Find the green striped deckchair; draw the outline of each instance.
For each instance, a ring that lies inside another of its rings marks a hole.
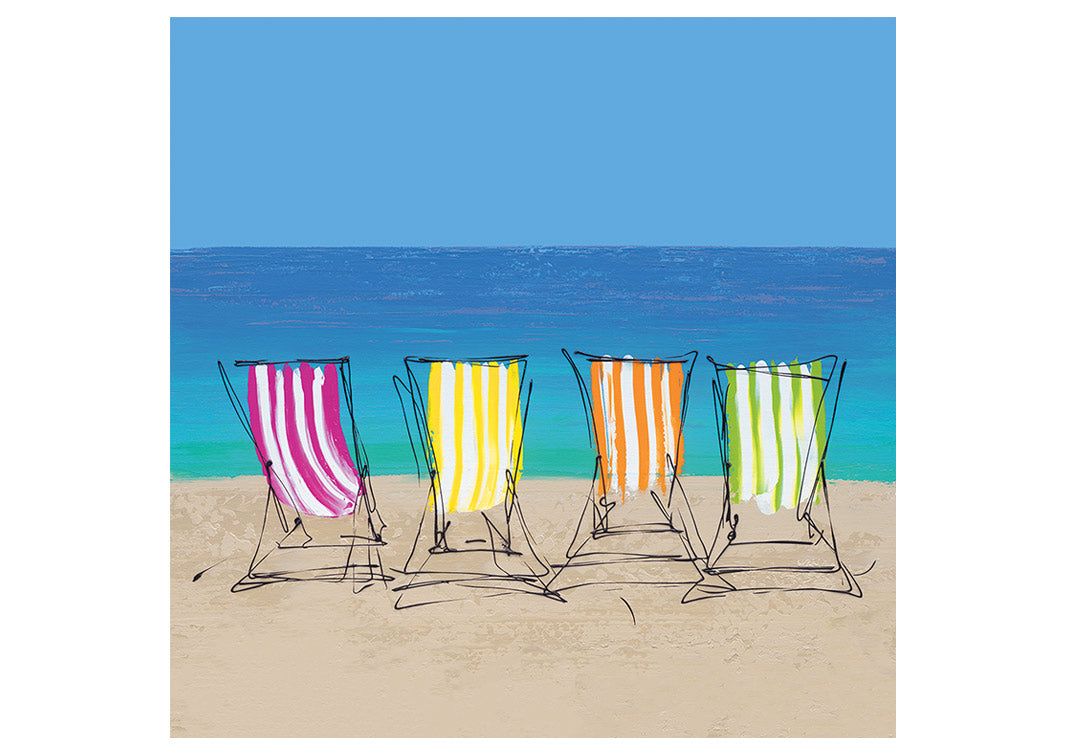
[[[745,364],[721,364],[708,357],[715,370],[713,386],[716,424],[724,479],[724,500],[718,528],[708,554],[703,580],[686,595],[685,602],[739,590],[812,589],[862,595],[856,580],[839,558],[829,507],[825,461],[846,362],[831,354],[815,360],[802,362],[756,361]],[[768,527],[748,526],[746,538],[740,528],[740,511],[748,506],[770,516],[785,508],[795,512],[789,536],[774,537],[749,533]],[[760,545],[777,561],[761,564],[756,549],[737,545]],[[803,582],[820,574],[832,575],[825,586],[811,586]],[[809,548],[824,545],[830,550],[823,562],[818,562]],[[750,583],[744,588],[733,582]]]
[[[822,359],[810,363],[772,364],[761,361],[728,369],[725,397],[726,437],[729,462],[728,475],[731,498],[738,503],[754,501],[763,513],[773,513],[783,508],[795,509],[800,502],[812,504],[821,502],[816,483],[821,454],[826,445],[825,413],[823,409],[825,382]]]

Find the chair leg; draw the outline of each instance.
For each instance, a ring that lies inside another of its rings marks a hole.
[[[605,497],[598,495],[597,488],[601,460],[597,457],[593,471],[593,476],[589,492],[572,540],[566,551],[566,559],[575,557],[584,545],[598,534],[603,533],[607,530],[609,525],[608,518],[609,512],[613,505],[607,504]]]
[[[517,495],[512,486],[508,502],[505,506],[507,537],[506,545],[512,551],[521,552],[527,558],[531,558],[536,567],[525,561],[526,567],[530,569],[530,575],[539,578],[552,576],[552,569],[548,563],[539,557],[533,542],[533,538],[525,520]]]
[[[863,593],[856,579],[843,562],[840,556],[831,517],[831,511],[825,466],[823,462],[819,465],[819,475],[824,501],[823,503],[827,520],[827,533],[819,526],[813,522],[812,513],[812,501],[807,507],[806,519],[809,524],[833,551],[841,580],[841,593],[849,594],[860,598]]]
[[[273,580],[257,578],[253,575],[256,567],[262,562],[269,553],[261,553],[268,523],[272,507],[276,506],[279,520],[283,528],[286,524],[283,514],[280,510],[280,503],[273,494],[272,488],[268,484],[268,489],[264,511],[263,519],[255,549],[248,567],[247,571],[236,583],[232,585],[230,591],[235,593],[260,587],[273,582]]]
[[[683,604],[711,597],[719,596],[734,591],[736,587],[713,570],[715,566],[736,536],[736,527],[738,523],[738,516],[730,518],[730,506],[726,497],[715,536],[701,569],[702,575],[700,581],[693,585],[681,600]]]
[[[670,488],[670,493],[665,508],[669,515],[669,522],[671,527],[681,532],[682,542],[689,556],[696,561],[705,561],[708,555],[705,544],[699,534],[697,525],[688,500],[678,477],[675,476]],[[679,491],[680,495],[679,500],[674,495]]]

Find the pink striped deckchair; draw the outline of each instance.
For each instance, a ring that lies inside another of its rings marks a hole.
[[[656,559],[694,563],[707,555],[678,476],[683,466],[684,444],[683,428],[691,370],[698,353],[692,352],[678,357],[643,359],[574,353],[586,366],[583,370],[565,349],[561,350],[575,372],[588,421],[590,439],[597,452],[591,489],[563,570],[590,563],[600,566],[610,561],[652,561]],[[619,525],[611,519],[614,508],[646,503],[649,498],[662,518],[653,522]],[[656,533],[678,538],[682,551],[651,552],[641,549],[640,541]],[[685,566],[681,581],[669,583],[689,583],[699,577]],[[647,568],[646,578],[655,580],[654,568]]]
[[[384,575],[380,557],[383,525],[373,495],[364,449],[354,424],[349,359],[345,358],[291,362],[237,361],[234,366],[249,368],[245,409],[219,360],[219,370],[233,406],[256,449],[261,468],[268,481],[267,508],[258,545],[248,572],[234,587],[234,591],[285,581],[340,580],[347,578],[363,586],[375,580],[392,580]],[[352,518],[352,533],[341,535],[340,544],[316,540],[307,531],[306,520],[343,518]],[[275,550],[262,552],[272,509],[282,533]],[[341,389],[356,445],[354,462],[341,426]],[[308,551],[325,556],[317,548],[331,548],[346,556],[343,565],[321,565],[321,558],[306,556]],[[353,561],[356,547],[364,549],[365,563]],[[296,511],[291,523],[284,509]]]

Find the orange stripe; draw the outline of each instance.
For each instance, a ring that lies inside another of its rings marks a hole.
[[[621,372],[622,362],[616,360],[613,365],[612,383],[613,387],[615,432],[616,464],[618,481],[623,501],[625,498],[626,447],[625,438],[625,430],[622,401]]]
[[[602,362],[592,362],[591,371],[592,412],[596,446],[601,458],[600,480],[602,489],[601,493],[605,497],[609,464],[609,456],[606,445],[608,441],[606,437],[606,427],[601,387],[602,375]]]
[[[664,436],[665,430],[663,419],[662,384],[663,368],[662,363],[654,363],[651,368],[651,382],[654,418],[653,427],[659,428],[655,435],[655,442],[657,454],[657,461],[658,477],[662,491],[666,490],[665,456],[666,452]]]
[[[649,475],[649,441],[648,420],[646,406],[645,365],[638,362],[633,364],[633,393],[636,404],[635,411],[639,449],[639,474],[638,483],[640,491],[648,489]]]
[[[677,447],[675,463],[678,476],[683,466],[684,444],[684,439],[681,433],[681,408],[684,379],[684,371],[681,364],[674,363],[669,365],[669,385],[672,420],[674,436],[677,440]]]

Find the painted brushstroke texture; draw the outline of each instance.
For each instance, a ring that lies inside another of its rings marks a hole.
[[[430,442],[437,473],[436,480],[438,494],[448,512],[484,510],[504,502],[507,492],[506,474],[509,470],[517,481],[522,467],[518,444],[521,434],[520,377],[518,364],[447,362],[435,362],[430,365],[427,402]]]
[[[352,462],[342,430],[339,409],[338,375],[334,364],[316,367],[303,363],[295,371],[288,364],[279,369],[272,365],[261,364],[248,369],[248,404],[250,424],[257,448],[262,472],[270,478],[273,490],[282,503],[306,515],[325,517],[337,517],[352,514],[361,491],[361,479]]]
[[[683,444],[677,441],[681,438],[681,407],[683,398],[684,370],[681,364],[649,363],[615,360],[611,361],[595,361],[590,364],[590,381],[592,388],[592,416],[597,447],[602,457],[601,495],[616,491],[624,497],[627,492],[656,488],[665,493],[674,463],[680,472],[683,467]]]
[[[826,440],[825,430],[824,382],[815,378],[823,376],[821,360],[806,364],[780,362],[773,367],[764,360],[726,371],[726,428],[731,466],[729,482],[731,494],[736,502],[755,502],[761,512],[771,514],[782,508],[792,509],[804,502],[820,503],[820,491],[817,485],[817,469]]]
[[[391,380],[408,354],[457,358],[467,355],[529,353],[528,378],[536,382],[524,445],[527,475],[586,477],[594,461],[580,396],[560,348],[612,355],[701,352],[692,376],[684,436],[685,473],[721,475],[706,354],[720,363],[748,363],[765,355],[787,362],[835,353],[849,361],[828,463],[831,478],[893,480],[895,473],[895,252],[886,249],[579,248],[377,249],[224,249],[171,254],[171,470],[176,478],[257,474],[256,459],[218,381],[215,360],[351,357],[355,417],[375,474],[411,474],[416,470]]]

